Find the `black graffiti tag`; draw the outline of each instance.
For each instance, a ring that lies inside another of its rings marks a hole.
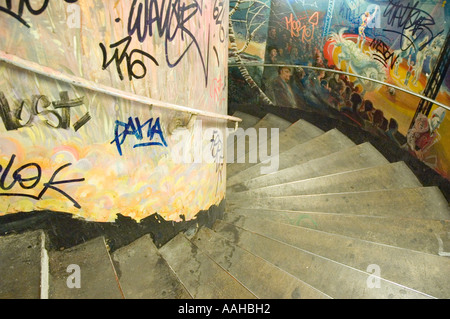
[[[21,128],[31,126],[35,118],[38,118],[44,121],[45,125],[57,129],[69,129],[71,124],[71,109],[80,106],[84,104],[84,97],[72,99],[69,99],[68,92],[64,91],[60,92],[60,100],[58,101],[50,102],[47,96],[43,95],[32,95],[31,106],[29,102],[30,101],[22,100],[16,108],[12,110],[3,92],[0,90],[0,117],[3,121],[5,127],[7,131],[16,130]],[[89,112],[87,112],[78,120],[73,125],[74,130],[77,131],[91,119]],[[28,118],[25,123],[23,117],[28,115]]]
[[[395,33],[401,35],[400,39],[402,51],[406,51],[412,48],[410,47],[415,45],[415,41],[421,38],[428,38],[428,41],[426,41],[416,48],[417,51],[421,51],[433,41],[438,36],[444,32],[443,30],[434,35],[432,28],[436,25],[434,18],[430,14],[423,10],[417,8],[420,2],[421,1],[411,2],[406,4],[402,1],[389,0],[389,1],[382,16],[387,18],[387,25],[395,28],[396,30],[386,28],[383,31]],[[402,31],[398,31],[399,28]]]
[[[7,178],[15,161],[16,155],[12,155],[5,169],[1,164],[0,167],[0,173],[3,172],[0,178],[0,190],[6,191],[10,191],[17,183],[22,189],[27,190],[33,189],[40,183],[42,176],[42,169],[37,163],[29,163],[16,169],[12,175],[12,181],[7,185]],[[66,168],[73,164],[68,163],[55,170],[48,182],[42,184],[43,188],[37,196],[19,192],[8,192],[0,193],[0,197],[4,196],[13,197],[25,197],[40,200],[45,195],[48,190],[53,190],[61,194],[73,203],[74,207],[80,209],[81,207],[78,202],[57,186],[66,184],[82,182],[86,179],[82,178],[65,180],[55,180],[59,173]],[[28,173],[29,177],[23,177]]]
[[[395,55],[393,51],[391,51],[388,45],[381,40],[379,39],[375,39],[370,43],[370,47],[375,49],[377,51],[374,55],[374,59],[378,61],[386,67],[390,67],[392,69],[395,64],[395,63],[399,57]]]
[[[188,23],[199,14],[201,15],[203,2],[199,4],[197,0],[192,3],[187,5],[183,0],[170,0],[166,1],[150,0],[146,0],[137,4],[137,0],[133,0],[130,10],[128,21],[128,35],[132,36],[136,35],[139,42],[143,43],[147,38],[152,36],[157,33],[160,38],[164,40],[166,63],[171,68],[176,67],[191,49],[195,50],[199,55],[205,77],[205,83],[208,84],[209,60],[210,32],[208,27],[208,40],[206,57],[194,33],[188,28]],[[185,43],[184,48],[173,55],[171,54],[170,45],[175,40],[181,43]],[[220,5],[215,8],[214,15],[217,23],[221,22],[224,11]]]
[[[141,60],[137,59],[133,60],[133,55],[137,54],[147,58],[151,60],[155,65],[159,66],[157,61],[152,55],[142,50],[134,49],[128,54],[128,49],[130,45],[132,38],[131,36],[128,36],[123,39],[109,46],[110,49],[115,49],[112,57],[108,60],[107,56],[108,56],[107,50],[104,44],[102,43],[99,44],[103,54],[103,58],[102,69],[105,70],[114,62],[116,66],[116,69],[120,79],[123,80],[124,78],[121,68],[123,62],[126,61],[126,66],[128,77],[130,81],[134,78],[140,79],[144,77],[147,72],[147,68],[145,64]],[[135,67],[140,66],[141,70],[141,74],[137,73]],[[119,46],[124,45],[120,52]]]
[[[33,15],[37,16],[44,12],[47,8],[50,0],[44,0],[40,5],[35,8],[30,4],[30,0],[14,0],[14,3],[18,4],[17,8],[13,8],[13,0],[4,0],[5,3],[2,5],[0,5],[0,12],[4,12],[17,20],[29,29],[30,25],[24,20],[23,16],[25,8]],[[74,3],[79,0],[63,0],[67,3]]]

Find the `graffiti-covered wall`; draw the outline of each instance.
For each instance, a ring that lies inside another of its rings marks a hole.
[[[120,214],[139,220],[155,213],[171,221],[192,220],[197,213],[221,202],[225,193],[222,144],[226,122],[167,109],[154,104],[147,105],[56,80],[12,65],[8,62],[0,62],[0,215],[45,210],[70,213],[90,220],[102,222],[112,221]],[[48,68],[48,74],[59,72],[126,92],[164,102],[220,114],[227,113],[227,64],[228,8],[223,1],[202,1],[124,0],[120,1],[82,0],[51,1],[47,0],[0,1],[0,49],[4,58],[12,60],[16,57]]]
[[[442,106],[424,106],[424,100],[407,92],[416,93],[437,101],[445,106],[450,106],[448,68],[449,56],[445,48],[448,42],[450,7],[445,1],[389,0],[272,0],[265,47],[264,68],[260,87],[274,105],[306,109],[333,114],[376,135],[392,139],[399,147],[409,151],[446,178],[450,178],[450,120]],[[311,69],[311,67],[331,69],[361,76],[357,77]],[[289,68],[269,67],[270,64],[299,65]],[[371,78],[379,82],[368,81],[364,78]]]

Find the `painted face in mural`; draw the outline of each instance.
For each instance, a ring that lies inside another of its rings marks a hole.
[[[278,54],[278,52],[276,48],[272,48],[274,49],[271,49],[270,54],[271,57],[273,58],[277,56]]]
[[[284,81],[288,82],[290,79],[292,75],[292,73],[290,69],[288,68],[282,68],[280,71],[280,76]]]
[[[414,128],[416,129],[416,132],[424,132],[428,130],[429,126],[428,120],[426,116],[422,114],[419,114],[415,122]]]
[[[269,31],[269,36],[270,38],[275,39],[277,35],[276,29],[274,28],[270,28]]]

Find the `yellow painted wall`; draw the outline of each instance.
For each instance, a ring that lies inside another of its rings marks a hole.
[[[224,167],[220,162],[222,137],[226,126],[224,121],[199,117],[189,122],[188,114],[133,102],[52,79],[0,62],[0,89],[3,94],[3,109],[9,106],[14,124],[8,128],[4,119],[0,125],[0,215],[41,210],[67,212],[92,221],[113,221],[119,213],[139,220],[157,212],[167,220],[193,219],[198,212],[219,203],[224,197],[225,188]],[[0,13],[0,50],[59,72],[149,98],[201,110],[223,114],[227,112],[227,43],[219,34],[227,29],[228,9],[222,1],[134,1],[130,0],[112,1],[91,0],[67,1],[25,1],[15,1],[10,8],[2,1]],[[60,108],[61,92],[66,92],[68,100],[83,99],[69,108]],[[183,161],[179,155],[180,144],[188,148]],[[142,15],[138,30],[132,30],[140,11]],[[144,24],[146,11],[153,19],[151,24]],[[70,126],[63,123],[70,118]],[[151,125],[143,125],[152,118]],[[204,153],[199,158],[198,149]]]

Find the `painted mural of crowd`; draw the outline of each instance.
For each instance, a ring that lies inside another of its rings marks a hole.
[[[312,66],[327,69],[340,70],[335,66],[329,66],[319,47],[320,41],[318,35],[312,42],[304,43],[293,39],[286,30],[280,28],[270,27],[267,42],[265,64],[276,64],[276,67],[265,66],[263,77],[263,88],[267,95],[275,105],[296,108],[312,108],[318,111],[330,112],[332,110],[352,123],[375,135],[389,138],[400,147],[414,154],[423,160],[427,150],[439,140],[437,129],[445,116],[445,110],[441,108],[436,109],[431,115],[430,119],[423,114],[419,114],[414,125],[407,133],[405,143],[403,139],[399,140],[398,123],[395,118],[386,118],[382,110],[376,108],[371,100],[365,97],[365,91],[361,83],[352,82],[347,75],[330,71],[308,69],[301,66]],[[388,90],[390,94],[395,94],[395,90]]]
[[[384,115],[382,110],[375,108],[371,100],[364,98],[363,88],[351,81],[347,75],[333,72],[319,71],[301,67],[307,65],[322,68],[329,68],[327,62],[318,46],[319,41],[305,44],[304,43],[294,44],[292,40],[287,33],[270,27],[266,50],[266,64],[288,65],[290,66],[265,67],[263,78],[263,87],[268,97],[273,101],[275,105],[296,108],[313,108],[319,111],[330,111],[330,108],[337,111],[353,123],[374,134],[381,136],[387,136],[401,147],[401,143],[397,140],[398,122],[393,118],[387,119]]]
[[[271,26],[268,31],[268,35],[266,45],[266,56],[265,61],[269,64],[277,64],[281,62],[286,63],[284,64],[299,65],[305,64],[313,59],[314,51],[319,50],[318,41],[318,36],[312,41],[303,43],[292,37],[288,31],[282,28],[272,27]]]

